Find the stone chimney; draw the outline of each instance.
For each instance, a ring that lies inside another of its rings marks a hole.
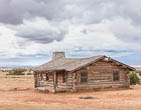
[[[65,58],[65,52],[53,52],[53,54],[52,59],[63,58]]]

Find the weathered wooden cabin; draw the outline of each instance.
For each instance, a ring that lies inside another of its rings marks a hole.
[[[53,92],[68,91],[88,90],[100,89],[105,88],[128,88],[130,84],[129,77],[129,75],[128,77],[130,71],[136,70],[132,67],[117,61],[109,57],[101,55],[99,56],[95,56],[87,58],[66,58],[64,52],[54,52],[53,55],[52,60],[40,66],[33,69],[34,71],[35,84],[35,88],[42,90],[45,90]]]

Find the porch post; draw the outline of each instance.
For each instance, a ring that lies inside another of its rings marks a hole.
[[[126,87],[129,88],[130,86],[130,76],[129,78],[130,71],[128,71],[128,73],[126,75],[126,80],[127,84],[126,82]]]
[[[34,87],[37,88],[38,86],[38,77],[37,79],[38,75],[37,77],[37,72],[34,72]]]
[[[56,70],[54,73],[54,91],[52,92],[56,93]]]
[[[73,89],[75,92],[76,88],[76,73],[73,73]]]

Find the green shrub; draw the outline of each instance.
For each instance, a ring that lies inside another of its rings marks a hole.
[[[28,74],[27,72],[27,75],[31,75],[33,74],[29,72]]]
[[[22,68],[21,68],[18,68],[14,69],[7,74],[8,75],[24,75],[24,73],[23,72],[27,70]]]
[[[133,85],[137,85],[135,84],[139,83],[139,79],[135,73],[132,73],[128,76],[130,76],[130,84]]]

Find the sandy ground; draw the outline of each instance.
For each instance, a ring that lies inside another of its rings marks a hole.
[[[47,93],[41,93],[37,91],[33,88],[33,76],[8,76],[1,74],[0,75],[0,110],[141,110],[141,87],[140,85],[136,85],[133,89],[124,90],[104,91],[98,91],[72,93],[59,93],[55,94]],[[81,96],[91,96],[94,98],[92,99],[80,99]]]

